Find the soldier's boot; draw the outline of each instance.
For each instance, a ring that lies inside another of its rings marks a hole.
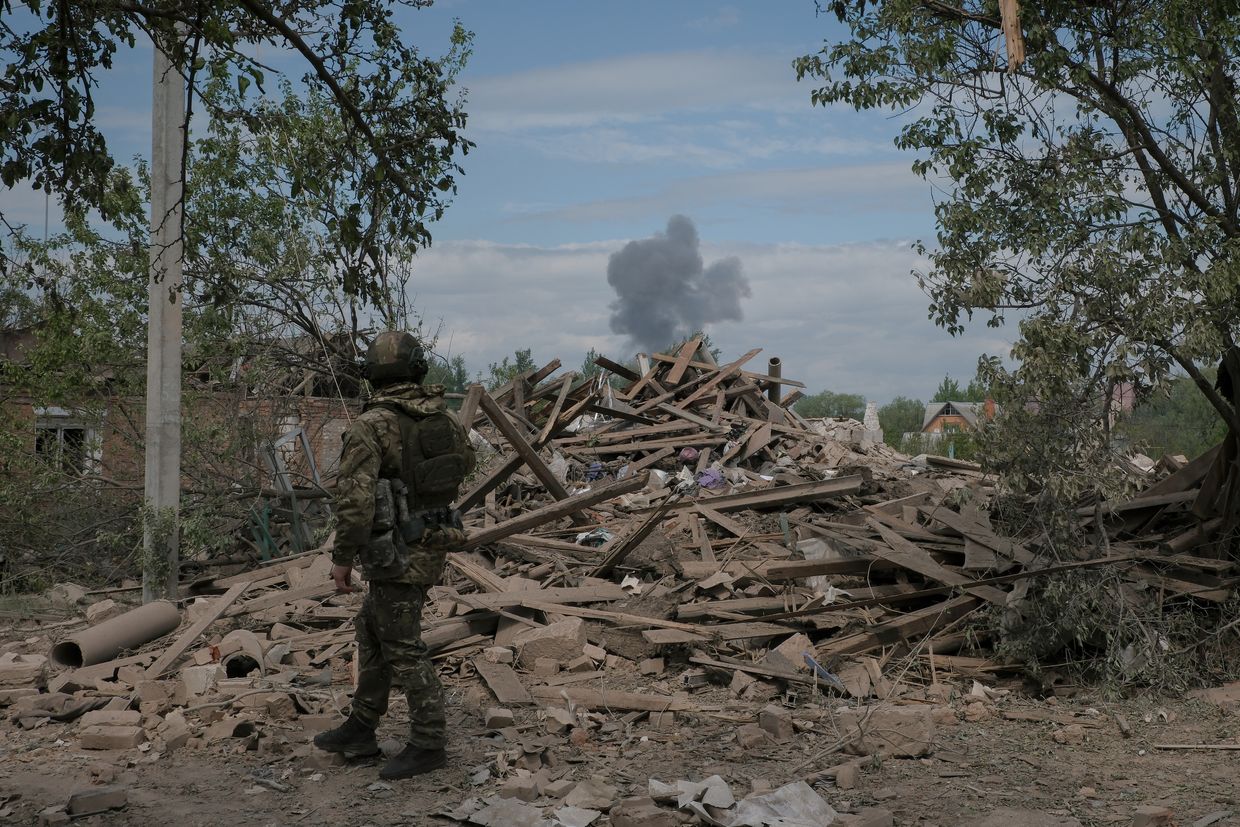
[[[342,754],[349,758],[372,756],[378,754],[380,750],[373,730],[351,716],[341,726],[317,734],[313,740],[314,745],[320,749],[330,752]]]
[[[390,759],[380,771],[380,778],[387,780],[403,779],[430,772],[445,766],[447,759],[447,753],[444,749],[428,750],[419,748],[407,744],[403,751]]]

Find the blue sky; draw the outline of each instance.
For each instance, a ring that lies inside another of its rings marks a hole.
[[[856,392],[884,403],[896,394],[928,398],[945,372],[966,381],[980,353],[1007,353],[1012,332],[979,328],[955,340],[927,321],[927,302],[909,271],[926,265],[909,249],[913,239],[933,239],[933,187],[908,171],[913,158],[892,147],[900,122],[889,114],[810,106],[811,83],[797,83],[790,62],[843,32],[832,16],[816,16],[813,0],[723,4],[692,0],[610,3],[557,0],[441,0],[429,9],[405,12],[401,28],[429,54],[443,53],[455,18],[475,34],[473,55],[461,82],[467,91],[468,135],[478,146],[466,158],[458,198],[435,230],[435,245],[414,263],[414,297],[429,326],[440,331],[439,352],[462,354],[474,369],[527,346],[541,363],[556,357],[574,368],[590,346],[620,359],[632,355],[632,344],[609,330],[608,256],[627,241],[660,232],[674,213],[696,222],[706,262],[737,255],[751,287],[743,321],[719,323],[708,330],[727,356],[759,346],[784,360],[784,373],[817,389]],[[117,155],[145,154],[149,145],[150,45],[124,53],[101,91],[102,116]],[[42,224],[43,198],[10,191],[0,196],[35,225]]]

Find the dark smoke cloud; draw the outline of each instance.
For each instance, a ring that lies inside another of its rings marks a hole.
[[[732,256],[705,267],[699,251],[699,238],[694,224],[688,217],[677,215],[669,219],[665,233],[630,242],[610,256],[607,273],[608,282],[616,292],[617,300],[611,304],[611,332],[629,336],[636,345],[647,351],[659,351],[714,322],[739,321],[743,318],[741,299],[751,296],[750,286],[742,273],[740,260]]]

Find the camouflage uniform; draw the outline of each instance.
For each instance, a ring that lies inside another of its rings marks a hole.
[[[428,526],[426,535],[408,549],[409,565],[402,573],[378,579],[371,577],[369,591],[356,620],[358,686],[353,701],[353,717],[372,730],[386,712],[393,677],[401,684],[409,705],[411,746],[436,751],[446,746],[446,725],[442,688],[420,633],[420,618],[429,587],[440,581],[448,549],[464,540],[463,531],[447,526]],[[360,562],[366,577],[366,551],[373,538],[377,487],[380,479],[410,479],[410,469],[401,468],[407,453],[400,420],[410,418],[417,429],[434,420],[441,430],[445,418],[450,421],[468,469],[474,466],[474,455],[462,430],[446,406],[443,386],[402,382],[382,387],[344,436],[336,496],[337,533],[333,563],[348,567]],[[410,510],[417,511],[424,507],[415,494],[410,496]]]

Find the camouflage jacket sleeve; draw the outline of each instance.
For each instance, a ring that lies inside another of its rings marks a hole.
[[[375,509],[375,493],[381,467],[382,451],[374,425],[363,418],[355,421],[344,437],[335,497],[336,519],[336,542],[332,557],[334,564],[352,566],[358,552],[369,542]]]

